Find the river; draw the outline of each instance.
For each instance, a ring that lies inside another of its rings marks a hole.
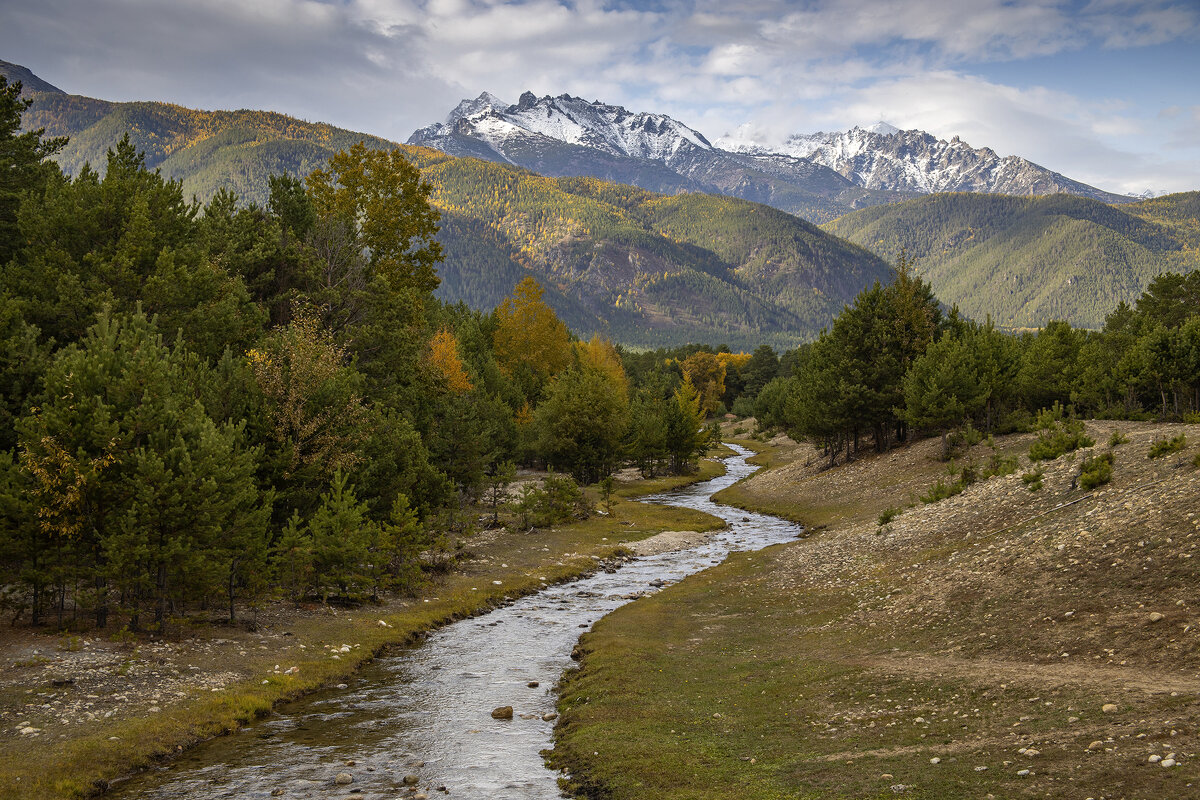
[[[454,797],[472,800],[558,800],[557,774],[546,769],[539,751],[551,747],[554,722],[542,718],[555,711],[554,683],[573,663],[569,657],[581,633],[603,616],[631,600],[722,561],[731,551],[754,550],[797,538],[801,528],[778,518],[746,512],[712,502],[711,495],[757,470],[745,462],[750,451],[734,445],[737,455],[725,458],[726,475],[675,491],[649,497],[643,501],[694,508],[725,519],[730,525],[700,547],[634,559],[618,569],[550,587],[491,612],[440,628],[414,646],[392,649],[350,678],[345,688],[323,690],[280,708],[275,714],[236,733],[203,743],[166,766],[137,776],[109,795],[128,800],[214,800],[218,798],[329,798],[360,794],[367,798],[402,796]],[[518,715],[511,720],[491,719],[492,709],[510,704]],[[348,773],[353,783],[335,784],[337,773]],[[406,786],[405,777],[416,778],[415,788]]]

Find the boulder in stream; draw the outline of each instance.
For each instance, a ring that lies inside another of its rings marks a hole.
[[[503,706],[495,708],[491,713],[492,718],[499,720],[512,720],[514,715],[512,705],[508,706]]]

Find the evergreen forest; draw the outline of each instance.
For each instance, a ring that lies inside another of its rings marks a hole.
[[[1068,431],[1075,416],[1193,420],[1200,412],[1200,272],[1159,274],[1136,303],[1115,305],[1098,331],[1056,320],[1036,331],[1008,333],[942,304],[906,254],[852,299],[813,342],[776,351],[767,340],[741,351],[695,344],[632,352],[600,336],[580,338],[548,302],[568,279],[536,281],[528,270],[500,272],[491,291],[505,293],[491,311],[439,299],[436,292],[466,254],[439,241],[439,226],[476,226],[486,247],[536,261],[551,228],[560,249],[578,248],[579,282],[613,280],[595,256],[599,240],[624,243],[646,260],[680,253],[694,268],[645,281],[642,298],[690,291],[739,262],[745,281],[786,297],[782,273],[802,250],[842,292],[850,289],[820,235],[808,236],[754,204],[688,195],[668,197],[588,179],[544,179],[518,170],[424,151],[349,144],[301,179],[276,173],[261,203],[219,188],[205,203],[187,199],[180,183],[151,168],[128,136],[70,176],[52,158],[69,143],[20,126],[30,102],[0,77],[0,601],[11,619],[41,625],[162,630],[178,617],[217,608],[230,619],[264,602],[365,603],[387,592],[405,592],[453,565],[457,544],[478,526],[507,523],[535,529],[591,512],[582,485],[608,486],[615,470],[630,465],[646,476],[691,472],[715,435],[704,420],[731,413],[822,445],[830,463],[924,435],[941,435],[949,453],[956,437],[1042,426]],[[511,498],[506,491],[521,467],[549,468],[551,477]],[[755,302],[730,287],[720,305]],[[522,200],[521,214],[484,216],[478,209],[510,209]],[[495,219],[505,220],[511,236],[496,238]]]

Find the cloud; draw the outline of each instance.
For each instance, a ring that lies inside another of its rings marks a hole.
[[[112,99],[163,99],[191,106],[268,108],[402,140],[414,129],[441,117],[462,98],[486,89],[513,99],[522,91],[568,93],[670,114],[714,137],[748,123],[774,136],[887,118],[1028,156],[1069,174],[1090,155],[1112,162],[1083,171],[1102,177],[1133,161],[1117,157],[1164,147],[1182,159],[1192,157],[1184,130],[1156,112],[1101,100],[1099,88],[1083,97],[1022,82],[1011,86],[986,78],[987,66],[1066,54],[1200,40],[1200,8],[1191,0],[840,0],[433,0],[192,0],[184,4],[145,0],[42,0],[38,3],[7,4],[0,34],[0,57],[25,65],[65,90]],[[1171,101],[1184,107],[1196,104],[1195,95]],[[1178,173],[1194,181],[1195,170],[1186,166]]]

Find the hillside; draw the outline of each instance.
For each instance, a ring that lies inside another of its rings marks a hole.
[[[764,342],[787,347],[813,335],[864,285],[889,278],[890,268],[882,260],[799,219],[766,206],[725,197],[691,194],[665,195],[588,178],[546,178],[512,166],[453,157],[426,148],[411,148],[412,157],[434,188],[433,201],[442,211],[446,260],[441,269],[443,297],[484,308],[494,307],[528,269],[549,288],[551,306],[579,333],[601,332],[631,346],[664,346],[699,340],[747,347]]]
[[[743,796],[766,798],[998,797],[1195,798],[1200,694],[1200,641],[1195,593],[1200,528],[1196,519],[1198,426],[1118,423],[1129,441],[1114,446],[1113,482],[1091,492],[1076,487],[1080,458],[1063,457],[1045,464],[1044,487],[1031,493],[1020,478],[1032,434],[996,437],[1000,454],[1022,460],[1017,473],[980,482],[958,497],[923,506],[915,498],[945,471],[935,438],[824,471],[818,451],[775,440],[767,457],[780,464],[716,495],[736,505],[798,517],[811,527],[806,539],[739,556],[610,614],[580,640],[581,668],[562,682],[553,766],[568,769],[576,790],[608,799]],[[1153,441],[1182,434],[1190,444],[1179,454],[1148,459]],[[1090,422],[1089,433],[1102,443],[1115,424]],[[887,508],[905,509],[883,528],[877,516]],[[987,460],[992,452],[982,444],[970,455]]]
[[[1133,302],[1154,276],[1166,271],[1186,272],[1200,266],[1200,192],[1178,194],[1116,207],[1087,198],[1065,195],[1022,197],[976,194],[940,194],[856,211],[823,226],[825,230],[863,246],[886,258],[893,258],[905,247],[943,302],[958,305],[965,314],[980,320],[990,314],[998,325],[1019,327],[1040,326],[1050,319],[1065,319],[1078,326],[1097,327],[1120,301]]]
[[[446,255],[439,297],[490,311],[530,272],[545,285],[547,302],[581,336],[601,333],[632,347],[655,347],[701,342],[751,348],[765,342],[784,349],[812,337],[865,285],[888,278],[889,268],[882,260],[782,211],[731,198],[691,194],[668,196],[591,179],[547,179],[514,166],[448,156],[432,149],[407,147],[411,157],[434,187],[433,203],[443,212],[439,237]],[[219,188],[229,188],[245,201],[265,204],[270,174],[305,175],[337,151],[363,140],[371,147],[397,147],[384,139],[266,111],[198,111],[156,102],[116,103],[60,93],[37,92],[22,124],[71,139],[57,159],[66,172],[75,173],[86,163],[103,165],[106,152],[128,131],[133,144],[145,153],[147,165],[182,183],[185,194],[206,200]]]
[[[208,199],[220,188],[229,189],[248,202],[263,204],[267,198],[267,178],[272,174],[305,175],[315,167],[324,165],[332,154],[361,140],[374,147],[395,146],[386,140],[320,123],[310,123],[272,112],[246,110],[230,111],[199,111],[159,102],[115,103],[74,95],[39,92],[31,95],[35,103],[22,121],[26,128],[45,128],[48,136],[69,136],[69,143],[56,159],[66,172],[74,174],[86,163],[103,165],[106,153],[127,131],[134,146],[145,154],[148,167],[159,169],[165,177],[181,181],[185,195]]]

